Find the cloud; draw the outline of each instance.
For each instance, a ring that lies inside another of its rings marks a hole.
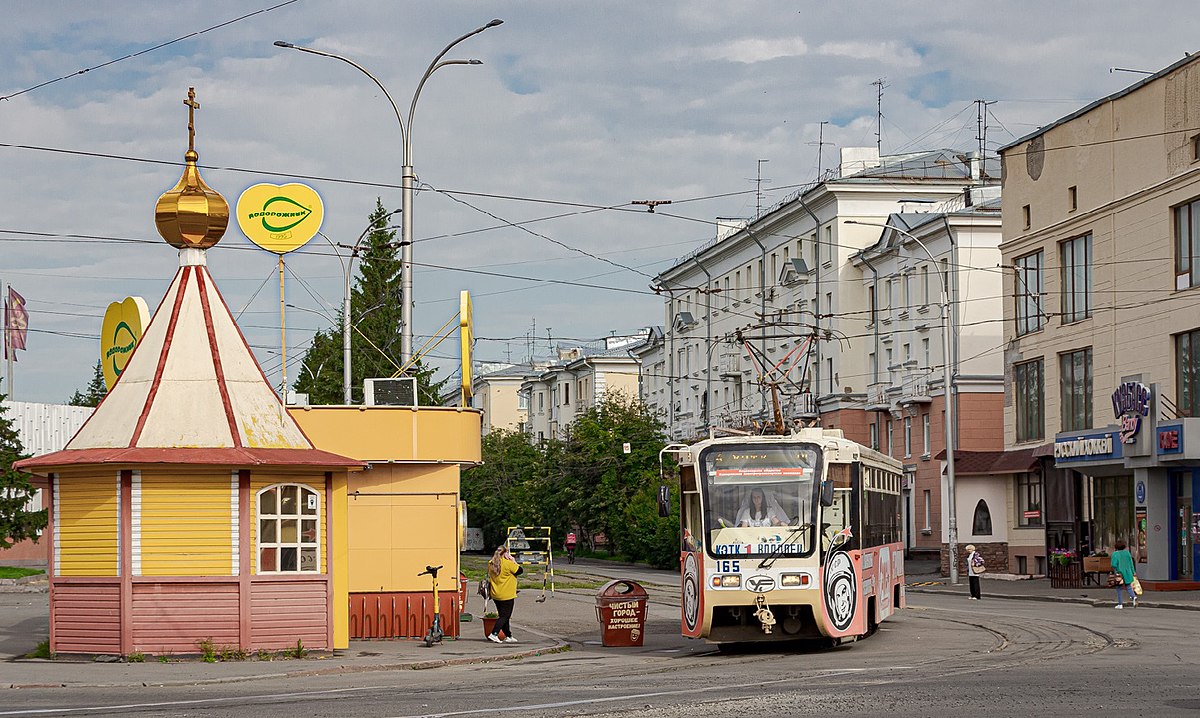
[[[752,64],[782,58],[802,56],[808,54],[808,46],[801,37],[789,38],[768,39],[758,38],[744,38],[719,44],[702,52],[701,55],[711,60],[726,60],[739,63]]]

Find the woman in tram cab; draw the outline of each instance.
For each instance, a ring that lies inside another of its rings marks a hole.
[[[736,526],[744,527],[786,526],[789,522],[788,517],[774,496],[759,487],[755,487],[746,497],[737,517]]]

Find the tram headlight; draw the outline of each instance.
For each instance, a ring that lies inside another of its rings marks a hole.
[[[741,576],[736,574],[722,574],[711,576],[711,586],[714,588],[737,588],[741,586]]]
[[[783,587],[798,587],[807,586],[810,581],[810,577],[806,574],[789,574],[785,573],[781,577],[780,585]]]

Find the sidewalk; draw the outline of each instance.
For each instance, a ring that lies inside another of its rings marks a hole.
[[[1048,578],[990,577],[986,575],[981,578],[981,594],[984,599],[1025,600],[1082,604],[1097,607],[1110,607],[1116,604],[1116,593],[1114,588],[1091,586],[1080,588],[1052,588]],[[1200,611],[1200,591],[1147,591],[1138,599],[1139,608],[1153,608]],[[959,594],[965,599],[968,594],[967,576],[962,576],[960,585],[951,585],[949,579],[936,574],[908,574],[906,592],[922,594]]]

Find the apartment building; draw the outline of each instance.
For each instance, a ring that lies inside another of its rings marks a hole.
[[[894,216],[953,213],[989,199],[986,188],[998,186],[998,167],[973,154],[946,149],[880,157],[875,148],[844,148],[835,176],[806,186],[752,220],[719,220],[715,238],[656,277],[653,287],[664,297],[665,334],[662,349],[667,385],[649,395],[663,414],[673,438],[684,440],[707,434],[714,427],[752,428],[772,420],[771,384],[776,387],[786,424],[842,428],[848,438],[870,445],[872,423],[884,431],[881,412],[900,405],[897,394],[867,410],[872,387],[879,392],[890,346],[897,382],[902,372],[914,383],[925,347],[919,339],[929,337],[930,366],[940,366],[939,311],[913,312],[894,326],[925,324],[925,333],[909,341],[909,356],[903,355],[904,340],[876,338],[878,326],[871,319],[871,291],[885,291],[858,253],[881,241],[881,227]],[[936,550],[943,528],[938,500],[931,498],[929,534],[921,534],[912,517],[916,508],[909,493],[909,544]],[[958,218],[954,236],[970,227],[996,224],[986,210],[973,210]],[[940,409],[930,411],[930,431],[935,433],[941,425]],[[904,263],[905,272],[920,275],[920,261]],[[940,374],[924,392],[939,393]],[[925,270],[935,279],[940,266],[930,262]],[[898,275],[892,278],[894,291],[901,292]],[[976,341],[974,329],[962,349]]]
[[[528,430],[528,396],[519,390],[524,382],[541,374],[548,366],[544,361],[523,364],[481,367],[481,373],[474,375],[472,382],[472,407],[483,410],[481,432],[484,436],[496,429],[524,433]]]
[[[557,347],[558,358],[537,375],[524,379],[520,390],[528,407],[528,433],[536,440],[564,438],[569,427],[578,415],[597,405],[608,394],[617,392],[634,399],[639,399],[640,360],[637,351],[652,338],[653,331],[647,329],[635,335],[605,337],[589,346]]]
[[[1169,582],[1191,587],[1200,568],[1200,334],[1200,102],[1200,63],[1191,55],[1117,93],[1092,103],[1000,149],[1004,169],[1003,264],[1013,269],[1005,274],[1006,395],[1004,400],[1005,446],[1037,454],[1041,472],[1030,473],[1026,485],[1042,494],[1048,547],[1080,551],[1111,549],[1118,539],[1131,546],[1143,582]]]

